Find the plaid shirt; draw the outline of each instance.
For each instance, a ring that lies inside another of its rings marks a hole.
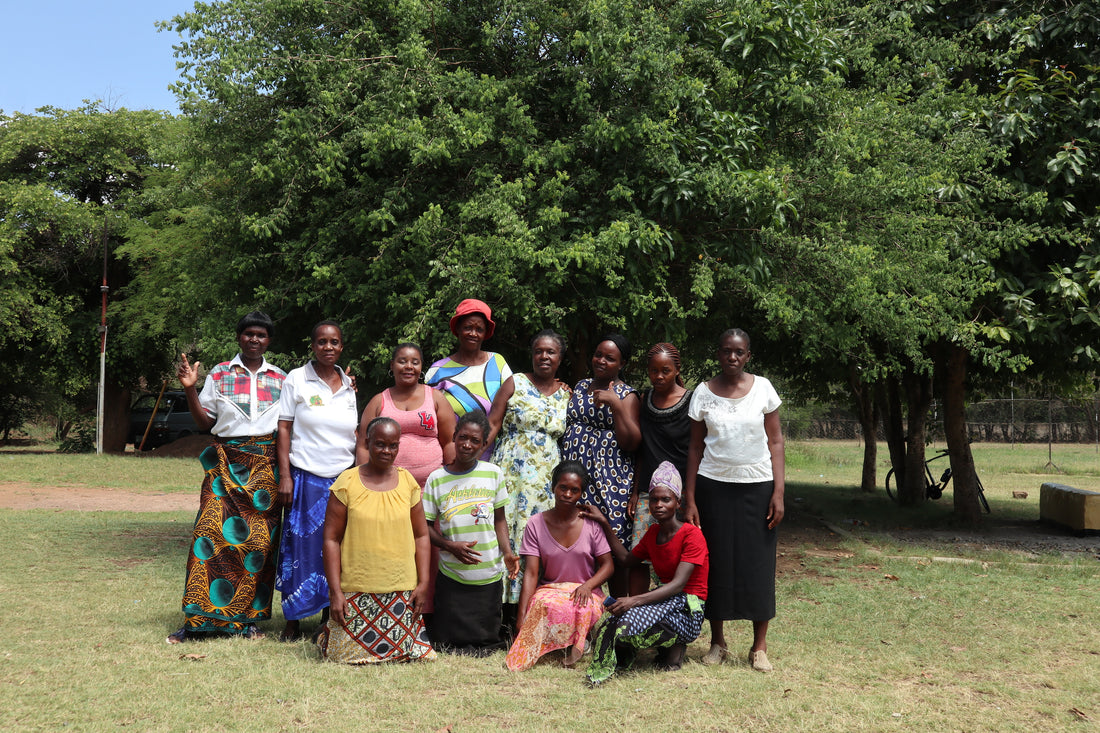
[[[226,401],[234,408],[244,420],[253,421],[262,416],[278,404],[286,374],[280,369],[265,361],[255,376],[255,401],[253,401],[253,374],[243,365],[238,354],[232,361],[221,363],[211,369],[208,375],[208,383],[217,397],[216,401],[224,405]],[[211,410],[212,405],[203,403],[208,415],[217,420],[217,410]]]

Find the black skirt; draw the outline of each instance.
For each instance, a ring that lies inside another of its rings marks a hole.
[[[729,483],[713,480],[700,475],[697,479],[695,499],[709,553],[708,593],[705,606],[705,617],[714,620],[748,619],[754,621],[766,621],[775,617],[775,586],[777,531],[767,529],[767,514],[774,486],[774,481],[751,483]]]
[[[474,654],[508,648],[501,638],[502,602],[502,580],[483,585],[467,585],[454,580],[440,572],[437,577],[434,601],[434,611],[428,630],[433,646],[442,651],[455,653]]]

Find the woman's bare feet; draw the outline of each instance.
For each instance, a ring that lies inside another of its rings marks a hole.
[[[300,629],[300,624],[298,620],[288,620],[284,628],[279,637],[279,641],[284,642],[294,642],[300,640],[302,637],[302,633]]]
[[[680,643],[668,647],[659,667],[665,671],[677,671],[681,669],[684,659],[687,645]]]

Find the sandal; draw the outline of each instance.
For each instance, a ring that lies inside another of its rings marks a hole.
[[[701,662],[706,665],[717,665],[722,663],[728,656],[728,651],[726,647],[716,644],[712,644],[708,652],[702,657]]]
[[[242,638],[249,640],[260,640],[265,637],[265,633],[259,629],[255,624],[250,624],[242,634],[241,633]]]
[[[188,641],[188,631],[186,626],[185,626],[170,634],[166,638],[166,643],[170,645],[180,644]]]
[[[768,672],[773,670],[773,666],[770,662],[764,650],[750,650],[748,660],[751,665],[753,670],[763,672]]]

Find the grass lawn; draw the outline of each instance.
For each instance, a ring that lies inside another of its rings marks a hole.
[[[281,615],[264,625],[269,638],[256,642],[231,639],[168,647],[163,637],[180,625],[183,570],[193,514],[184,511],[156,513],[0,510],[0,545],[8,557],[0,572],[0,730],[227,730],[491,731],[496,730],[872,731],[1091,730],[1100,719],[1100,562],[1049,554],[1027,559],[995,550],[971,563],[927,562],[920,557],[951,554],[950,546],[896,545],[871,533],[852,537],[832,536],[813,516],[838,523],[855,518],[869,526],[938,525],[950,520],[950,496],[904,515],[883,496],[858,492],[861,449],[853,444],[811,442],[788,444],[791,524],[781,548],[777,617],[768,638],[775,673],[755,674],[742,659],[749,645],[748,622],[731,623],[727,633],[738,658],[716,668],[695,662],[707,650],[707,632],[689,648],[689,662],[680,673],[656,673],[647,663],[593,691],[583,684],[583,673],[545,664],[518,675],[504,669],[502,653],[484,660],[445,658],[430,663],[362,668],[323,664],[308,643],[276,643]],[[1048,473],[1046,446],[977,446],[973,446],[996,518],[1037,519],[1039,485],[1047,479],[1100,490],[1100,459],[1092,447],[1056,446],[1054,461],[1065,473]],[[144,457],[3,455],[4,480],[164,491],[198,491],[198,462]],[[1027,500],[1011,499],[1012,489],[1030,491]]]

